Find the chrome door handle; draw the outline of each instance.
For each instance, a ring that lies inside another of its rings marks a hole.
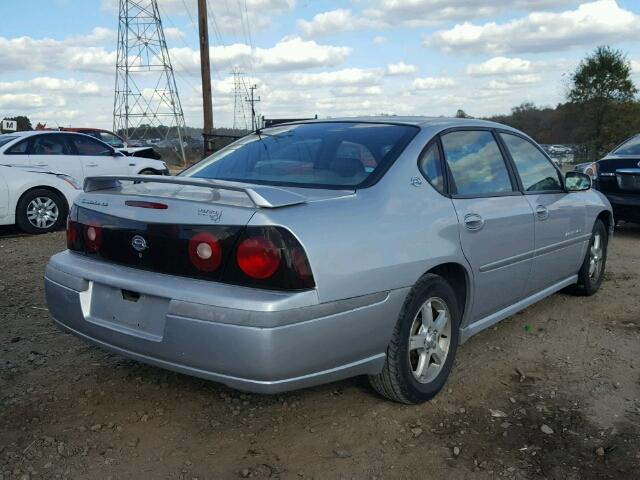
[[[44,167],[48,166],[48,164],[43,162],[38,163],[34,165],[40,167]]]
[[[484,225],[484,219],[479,215],[474,213],[470,213],[465,215],[464,220],[465,226],[468,230],[472,231],[476,231],[481,229]]]
[[[536,208],[536,213],[537,217],[541,220],[544,220],[548,218],[549,214],[549,212],[547,208],[541,205],[537,205]]]
[[[87,163],[86,166],[89,167],[96,167],[99,165],[96,163]]]

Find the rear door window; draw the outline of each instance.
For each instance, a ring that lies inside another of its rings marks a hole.
[[[531,142],[518,136],[506,133],[501,133],[500,135],[508,149],[515,164],[525,191],[530,192],[559,191],[563,189],[557,169],[551,163]]]
[[[68,155],[71,153],[69,147],[65,141],[64,135],[56,134],[49,134],[45,135],[41,135],[34,138],[32,149],[31,148],[32,155]]]
[[[436,143],[433,143],[430,147],[423,151],[419,158],[418,164],[419,168],[423,174],[436,190],[444,194],[444,180],[440,155],[440,153]]]
[[[441,139],[446,162],[451,173],[451,193],[464,196],[478,196],[502,194],[514,191],[505,160],[491,131],[481,131],[465,130],[452,132],[442,135]]]

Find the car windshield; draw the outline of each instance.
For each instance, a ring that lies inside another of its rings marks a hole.
[[[0,135],[0,147],[17,138],[19,138],[15,136],[5,135]]]
[[[405,125],[374,123],[320,122],[314,123],[287,125],[265,129],[242,138],[183,172],[182,176],[276,185],[330,188],[348,188],[368,186],[383,174],[417,132],[419,128]]]
[[[630,139],[623,143],[623,144],[613,151],[614,154],[619,155],[640,155],[640,135],[636,135]]]

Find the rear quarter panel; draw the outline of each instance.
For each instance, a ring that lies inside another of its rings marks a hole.
[[[259,209],[251,220],[250,225],[281,225],[291,230],[305,247],[315,279],[320,303],[411,286],[428,270],[443,263],[454,262],[461,264],[469,271],[460,249],[458,222],[451,200],[439,194],[423,177],[417,166],[418,155],[435,132],[423,129],[377,184],[346,197],[325,200],[279,209]],[[422,185],[412,186],[411,179],[416,176],[422,179]]]

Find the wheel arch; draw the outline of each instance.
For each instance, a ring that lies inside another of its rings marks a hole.
[[[17,198],[15,203],[14,212],[17,219],[18,212],[18,208],[24,196],[30,192],[36,190],[46,190],[56,194],[60,197],[63,203],[64,213],[66,216],[69,211],[69,205],[66,197],[64,193],[58,189],[49,185],[37,185],[28,188],[23,191]]]
[[[604,223],[607,228],[608,233],[610,233],[613,228],[615,224],[615,221],[612,213],[608,210],[603,210],[597,215],[596,220],[600,220]]]
[[[440,276],[449,282],[454,290],[460,311],[460,318],[462,322],[470,304],[471,294],[471,274],[465,266],[459,263],[453,262],[449,262],[440,264],[429,269],[425,274],[435,274]]]

